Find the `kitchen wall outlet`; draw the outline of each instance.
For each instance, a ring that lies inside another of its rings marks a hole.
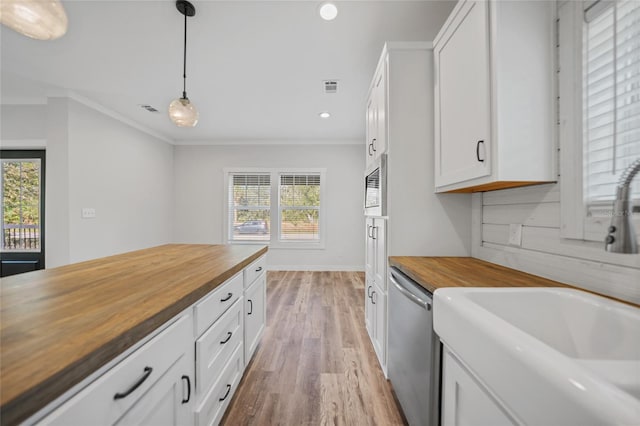
[[[95,218],[96,216],[96,212],[95,208],[82,208],[81,215],[81,217],[86,219]]]
[[[509,224],[509,234],[508,241],[509,245],[521,247],[522,245],[522,224]]]

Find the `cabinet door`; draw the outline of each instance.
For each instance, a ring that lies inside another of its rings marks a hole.
[[[120,419],[115,424],[119,426],[134,425],[173,426],[193,425],[194,419],[190,402],[194,399],[193,378],[182,373],[190,370],[192,361],[185,353],[165,374],[139,401]]]
[[[387,305],[387,296],[380,287],[376,285],[372,295],[372,301],[375,312],[375,329],[373,343],[380,362],[383,367],[386,363],[386,325],[387,311],[386,313]]]
[[[435,158],[435,187],[456,183],[490,174],[490,114],[491,110],[490,95],[489,53],[489,2],[479,1],[466,1],[459,10],[455,18],[437,41],[434,51],[436,71],[435,98],[436,125]]]
[[[262,274],[246,292],[245,297],[245,339],[244,356],[245,366],[249,363],[260,341],[265,327],[266,319],[266,274]]]
[[[510,426],[518,424],[504,412],[497,401],[492,398],[484,388],[451,354],[449,350],[445,349],[443,363],[442,406],[442,426],[482,425],[503,426]]]
[[[366,165],[367,169],[373,162],[374,156],[373,146],[373,142],[376,138],[376,133],[377,129],[376,122],[376,113],[377,115],[375,100],[375,91],[372,91],[367,101],[366,120],[366,138],[365,151]]]
[[[375,283],[370,279],[365,279],[365,325],[368,332],[371,340],[374,341],[375,339],[375,327],[376,323],[375,318],[375,306],[372,301],[373,296],[372,295],[375,288]]]
[[[374,280],[379,285],[381,289],[386,291],[386,276],[387,268],[386,245],[386,219],[375,219],[372,235],[372,239],[375,246],[375,258],[373,265]]]
[[[375,128],[375,140],[373,141],[373,147],[374,159],[377,159],[382,153],[386,152],[387,145],[386,136],[386,82],[387,62],[385,61],[379,72],[375,77],[373,91],[375,95],[375,118],[374,122]]]
[[[374,273],[374,266],[376,254],[375,251],[376,246],[373,238],[374,228],[374,218],[366,218],[365,238],[366,242],[365,255],[365,272],[369,278],[372,278]]]

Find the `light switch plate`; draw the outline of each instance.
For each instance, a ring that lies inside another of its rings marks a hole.
[[[86,219],[89,218],[95,218],[96,216],[96,212],[95,208],[82,208],[81,215],[81,217]]]
[[[508,243],[513,246],[522,247],[522,224],[509,224],[509,232]]]

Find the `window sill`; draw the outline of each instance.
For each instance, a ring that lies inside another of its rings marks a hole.
[[[283,241],[276,242],[262,241],[256,240],[250,241],[246,241],[227,241],[227,244],[234,245],[267,245],[269,249],[280,250],[294,249],[309,250],[325,250],[325,242],[307,242],[295,241],[281,242]]]

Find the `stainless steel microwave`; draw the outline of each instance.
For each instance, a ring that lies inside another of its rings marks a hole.
[[[365,183],[364,206],[365,215],[370,216],[387,216],[387,211],[386,207],[387,199],[387,155],[382,153],[378,160],[367,169],[365,173]]]

